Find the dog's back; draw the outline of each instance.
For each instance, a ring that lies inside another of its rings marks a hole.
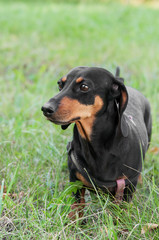
[[[151,131],[152,123],[151,114],[150,105],[148,101],[143,94],[138,91],[137,90],[130,87],[127,87],[128,94],[129,98],[127,108],[125,109],[125,113],[129,118],[133,125],[138,129],[138,132],[140,135],[143,142],[146,138],[148,141],[148,144],[145,144],[148,146],[149,143],[151,138]],[[148,138],[148,139],[146,137],[141,135],[147,132]],[[146,146],[145,145],[145,150],[147,150]],[[146,130],[145,132],[145,128],[146,126]],[[145,141],[146,143],[146,140]]]
[[[144,158],[149,145],[151,134],[151,115],[150,106],[148,100],[137,90],[127,86],[128,96],[129,96],[128,103],[123,115],[121,123],[126,130],[127,134],[127,137],[117,137],[114,142],[113,150],[112,151],[120,160],[123,166],[122,171],[127,175],[131,176],[136,173],[142,171],[142,161]]]

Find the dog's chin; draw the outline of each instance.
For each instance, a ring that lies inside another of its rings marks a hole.
[[[74,118],[68,121],[62,121],[55,119],[47,117],[47,121],[48,120],[57,125],[67,125],[72,123],[80,119],[80,117]]]
[[[53,123],[57,125],[66,125],[70,123],[71,122],[67,122],[55,120],[51,118],[48,118],[46,119]]]

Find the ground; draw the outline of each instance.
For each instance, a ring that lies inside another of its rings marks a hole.
[[[159,113],[158,109],[159,93],[159,9],[145,5],[133,6],[112,1],[101,1],[96,5],[93,0],[87,4],[83,1],[71,1],[67,4],[62,1],[54,3],[50,1],[0,1],[0,87],[1,91],[0,100],[0,166],[1,197],[5,187],[8,195],[4,199],[0,198],[0,239],[7,239],[119,239],[159,239],[159,233],[157,229],[143,232],[148,223],[158,224],[159,214],[158,210],[159,202],[159,178],[158,174],[159,168]],[[116,65],[121,67],[121,76],[125,78],[125,84],[139,89],[149,100],[151,104],[153,121],[153,133],[150,147],[143,165],[143,184],[139,185],[133,199],[132,203],[118,206],[109,201],[109,196],[93,196],[87,195],[87,204],[84,217],[87,221],[87,225],[80,225],[79,220],[72,224],[67,217],[72,201],[71,192],[80,185],[69,184],[67,164],[66,144],[71,139],[72,127],[65,131],[45,120],[40,109],[42,105],[58,91],[56,81],[73,67],[82,66],[98,66],[106,68],[110,71],[115,73]]]

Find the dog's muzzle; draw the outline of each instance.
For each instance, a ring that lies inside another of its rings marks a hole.
[[[46,103],[43,107],[42,105],[41,111],[42,109],[44,116],[49,117],[51,117],[54,112],[54,110],[50,105]]]

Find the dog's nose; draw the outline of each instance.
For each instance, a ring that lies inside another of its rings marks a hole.
[[[41,111],[42,109],[43,113],[46,117],[50,117],[54,112],[54,111],[51,107],[50,105],[46,104],[43,106],[42,105]]]

